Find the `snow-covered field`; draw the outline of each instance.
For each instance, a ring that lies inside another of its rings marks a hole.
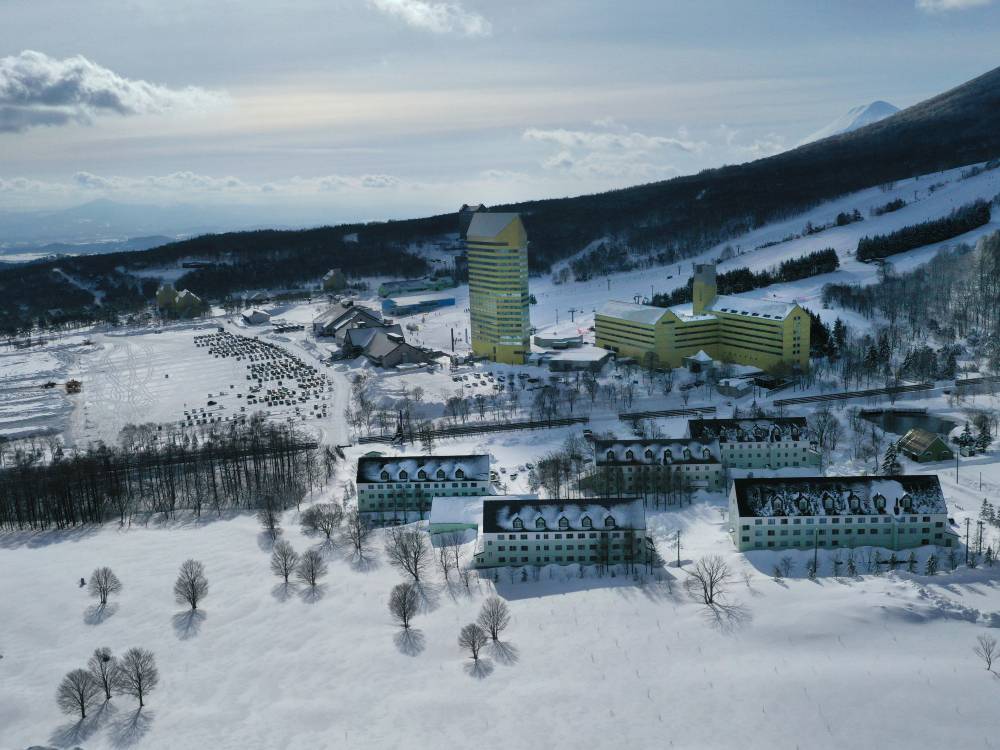
[[[681,586],[686,574],[671,564],[654,577],[577,577],[576,568],[542,570],[539,581],[482,580],[469,592],[434,575],[413,643],[402,642],[386,608],[388,592],[401,578],[378,550],[365,569],[351,564],[343,548],[327,552],[331,569],[318,598],[282,588],[268,569],[268,544],[250,516],[126,529],[105,528],[0,537],[0,599],[4,605],[0,746],[212,748],[426,747],[473,742],[483,748],[531,747],[836,748],[853,745],[918,748],[992,746],[998,684],[971,651],[977,636],[1000,624],[1000,588],[991,568],[928,577],[905,573],[833,579],[825,553],[817,582],[804,578],[807,553],[794,552],[796,573],[779,583],[771,579],[776,553],[733,553],[717,496],[648,519],[665,557],[674,558],[669,536],[680,528],[684,563],[713,552],[724,556],[737,574],[729,589],[728,612],[714,612],[695,602]],[[155,653],[162,681],[138,715],[134,700],[120,695],[82,724],[57,712],[53,693],[60,678],[103,645],[119,653],[135,645]],[[495,591],[507,599],[514,615],[504,652],[491,652],[478,674],[455,642],[461,625],[474,620],[483,598]],[[171,588],[178,567],[187,557],[203,561],[211,584],[201,617],[192,620],[173,600]],[[76,581],[100,564],[112,566],[126,587],[101,617]],[[959,520],[977,507],[978,495],[945,480],[945,491]],[[299,533],[295,511],[288,511],[284,536],[300,551],[320,543]],[[515,463],[531,452],[531,442],[493,447],[502,463]]]
[[[323,549],[331,568],[318,597],[280,587],[268,568],[269,545],[252,516],[242,515],[36,533],[0,533],[0,749],[42,746],[102,748],[422,748],[461,743],[483,748],[671,747],[694,748],[991,747],[998,744],[995,716],[1000,685],[972,652],[977,636],[1000,626],[1000,585],[993,567],[923,576],[904,572],[836,578],[824,552],[817,582],[804,576],[808,553],[793,551],[795,573],[779,583],[770,577],[781,552],[736,553],[728,537],[722,496],[702,496],[690,507],[651,514],[648,521],[662,556],[674,562],[673,534],[681,530],[684,566],[707,554],[721,554],[734,571],[724,610],[709,610],[684,592],[685,572],[671,564],[654,575],[602,577],[575,567],[543,569],[538,581],[482,580],[466,590],[432,575],[414,640],[402,642],[386,608],[388,593],[402,576],[387,564],[377,535],[369,564],[353,563],[344,546]],[[221,317],[208,323],[141,331],[73,335],[34,349],[0,353],[0,436],[53,431],[71,445],[113,440],[128,422],[177,422],[212,399],[220,416],[239,414],[247,363],[212,356],[193,339],[216,328],[272,342],[315,366],[325,353],[306,331],[278,335]],[[833,281],[873,282],[878,270],[852,258],[859,237],[943,215],[958,205],[1000,193],[1000,169],[961,181],[956,170],[858,193],[728,242],[742,253],[720,266],[760,269],[823,247],[836,247],[843,267],[833,274],[748,293],[804,302],[829,320],[839,315],[858,329],[871,324],[842,310],[819,310],[821,285]],[[149,647],[156,655],[162,681],[142,711],[121,695],[82,724],[58,712],[53,695],[60,678],[100,647]],[[686,282],[692,260],[678,266],[627,273],[579,284],[532,278],[532,323],[539,328],[571,317],[585,332],[603,301],[667,291]],[[577,427],[437,440],[438,453],[489,453],[512,493],[529,491],[524,465],[560,445]],[[1000,465],[990,453],[954,464],[905,465],[905,471],[938,473],[958,528],[1000,493]],[[457,383],[447,369],[374,374],[370,391],[384,407],[418,387],[424,392],[419,416],[440,417],[448,396],[490,391],[474,379]],[[495,592],[508,600],[514,615],[504,651],[491,651],[478,672],[455,643],[461,625],[474,620],[482,599]],[[448,351],[452,328],[464,351],[469,290],[460,287],[455,307],[399,320],[418,325],[410,340]],[[322,440],[343,445],[351,435],[342,417],[359,362],[319,368],[332,379],[328,417],[310,423]],[[170,591],[178,566],[188,557],[204,561],[211,587],[201,618],[187,617]],[[102,614],[76,583],[101,564],[114,568],[126,588]],[[960,405],[937,389],[899,400],[961,423],[964,405],[997,408],[994,396],[979,395]],[[866,221],[760,249],[755,247],[858,208]],[[315,500],[339,499],[358,455],[386,444],[349,447],[336,481]],[[678,387],[667,397],[639,386],[633,409],[685,407]],[[314,302],[269,307],[272,316],[307,325],[324,305]],[[591,413],[591,428],[628,434],[612,406],[598,404]],[[284,535],[300,552],[320,542],[299,532],[297,510],[284,513]],[[933,245],[891,258],[899,270],[925,262],[939,249]],[[828,471],[841,475],[862,470],[842,444]],[[900,196],[916,202],[897,212],[869,219],[868,209]],[[656,424],[666,435],[679,435],[686,421],[666,418]],[[60,386],[72,376],[84,382],[82,393],[68,397]],[[477,365],[474,371],[510,375],[523,368]],[[1000,225],[996,222],[961,238],[970,242]],[[701,389],[691,392],[691,407],[710,401]],[[283,420],[293,413],[276,407],[270,417]],[[715,396],[722,417],[733,407]],[[718,246],[693,261],[718,257]],[[919,551],[918,572],[931,550]],[[753,395],[734,402],[745,409]]]

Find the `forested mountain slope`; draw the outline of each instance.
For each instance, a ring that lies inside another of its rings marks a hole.
[[[531,265],[541,272],[600,237],[613,237],[630,250],[655,253],[662,263],[685,257],[742,232],[797,213],[825,200],[867,187],[1000,156],[1000,71],[999,67],[956,88],[868,126],[749,163],[709,170],[693,175],[594,195],[520,203],[494,208],[523,212],[531,243]],[[454,214],[412,220],[292,231],[263,231],[208,235],[145,251],[63,259],[0,270],[0,330],[12,332],[39,322],[94,319],[140,308],[149,298],[152,284],[132,272],[172,264],[187,256],[224,261],[225,268],[192,271],[179,282],[199,294],[217,299],[247,288],[290,285],[314,280],[335,265],[356,276],[380,273],[417,274],[427,271],[425,261],[406,250],[411,245],[440,237],[458,229]],[[65,273],[103,292],[103,305],[97,306],[84,289],[67,284]]]

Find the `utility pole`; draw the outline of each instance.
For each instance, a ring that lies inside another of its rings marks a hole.
[[[984,529],[984,520],[980,520],[976,522],[978,527],[977,538],[977,554],[982,554],[983,533]]]
[[[814,550],[813,571],[818,574],[818,528],[814,528]]]
[[[966,518],[966,536],[965,545],[966,549],[965,554],[965,560],[966,566],[968,566],[969,560],[969,532],[971,519]]]
[[[681,546],[681,532],[679,529],[676,533],[676,545],[677,567],[680,568],[681,566],[680,552]]]
[[[454,329],[453,326],[450,330],[451,340],[451,350],[453,354],[455,351],[455,338]]]

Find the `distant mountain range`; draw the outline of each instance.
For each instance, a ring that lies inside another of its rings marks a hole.
[[[878,100],[865,105],[861,105],[853,108],[827,125],[801,140],[798,145],[802,145],[845,133],[851,132],[884,119],[900,111],[896,106],[882,100]]]
[[[259,228],[261,219],[251,209],[236,207],[217,208],[191,204],[155,205],[124,203],[102,198],[65,209],[30,211],[0,211],[0,252],[40,252],[43,246],[52,243],[78,246],[68,251],[83,254],[94,252],[109,252],[111,243],[126,243],[128,238],[163,236],[167,241],[214,232]]]

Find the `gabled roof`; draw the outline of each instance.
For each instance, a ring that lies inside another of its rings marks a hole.
[[[446,479],[450,481],[489,481],[490,458],[486,455],[456,455],[454,456],[408,456],[386,457],[363,457],[358,459],[357,474],[357,482],[405,481],[410,482],[441,482],[436,476],[438,468],[444,470]],[[398,480],[400,471],[405,471],[409,477],[405,480]],[[460,468],[464,474],[464,479],[457,479],[455,473]],[[385,481],[381,477],[382,470],[388,472],[390,479]],[[425,479],[418,478],[421,469],[427,474]]]
[[[344,341],[345,346],[363,348],[369,345],[378,332],[383,331],[389,333],[396,333],[402,335],[402,327],[398,324],[384,327],[370,326],[351,328],[345,332]]]
[[[478,210],[473,216],[467,232],[467,237],[494,237],[499,234],[513,221],[519,218],[519,213],[492,213]]]
[[[313,320],[313,325],[324,328],[334,324],[361,316],[380,322],[382,318],[378,311],[364,306],[355,304],[352,300],[345,300],[331,306]]]
[[[597,315],[608,317],[624,319],[646,325],[654,325],[668,312],[667,308],[658,307],[650,305],[643,305],[622,301],[613,301],[605,303],[598,311]]]
[[[940,435],[939,435],[922,428],[916,427],[908,431],[900,440],[898,444],[899,449],[917,455],[921,454],[930,448],[936,441],[940,441],[945,448],[949,448]]]
[[[947,514],[947,506],[937,475],[908,475],[903,476],[794,477],[776,478],[735,479],[733,487],[740,517],[805,516],[869,515],[893,516],[908,514]]]
[[[508,498],[487,498],[483,501],[482,533],[499,533],[509,531],[538,531],[542,527],[536,526],[538,519],[543,519],[545,531],[560,531],[560,519],[566,518],[567,526],[564,530],[583,531],[611,529],[604,524],[609,516],[613,518],[615,530],[645,530],[645,511],[642,500],[636,499],[611,500],[593,499],[580,499],[572,502],[556,500],[519,500]],[[514,519],[521,519],[524,528],[515,529]],[[585,517],[590,519],[591,525],[586,527],[583,522]]]
[[[365,347],[364,354],[374,359],[381,359],[394,351],[400,347],[412,347],[403,340],[394,340],[389,334],[386,329],[376,329],[376,333]]]

